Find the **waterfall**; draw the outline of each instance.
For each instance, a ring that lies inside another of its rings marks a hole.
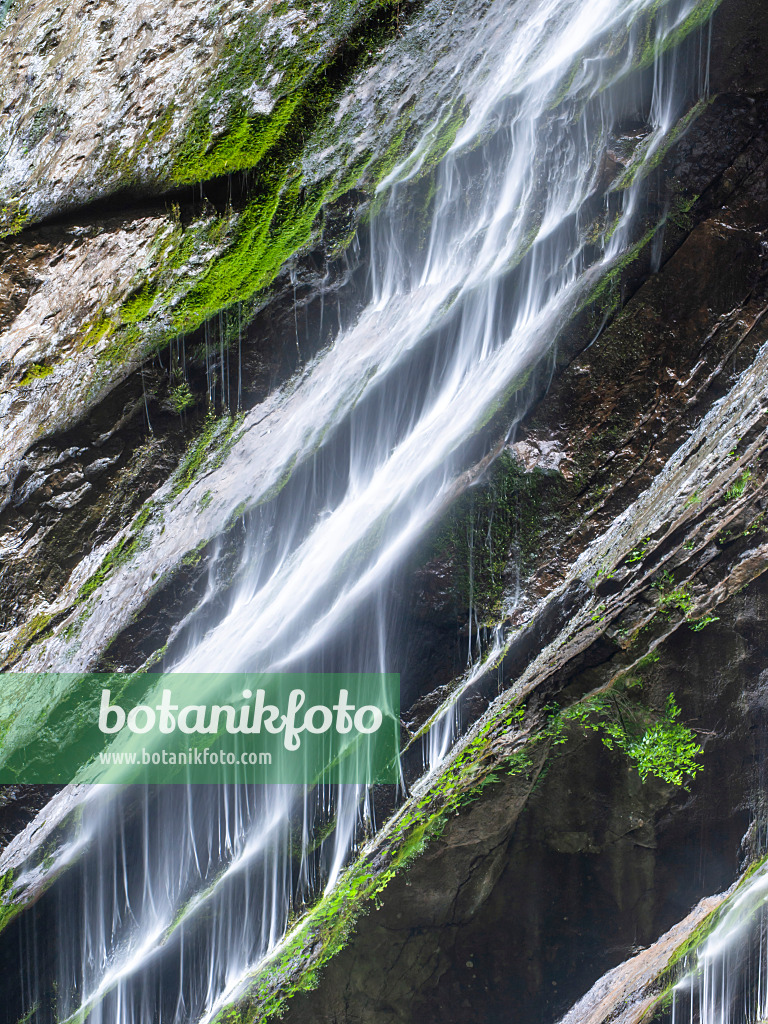
[[[369,293],[366,305],[302,371],[293,383],[252,412],[250,448],[233,451],[236,484],[256,507],[247,517],[240,572],[222,613],[205,601],[180,632],[165,671],[398,671],[397,606],[389,590],[403,560],[428,528],[474,478],[472,466],[488,465],[515,427],[514,394],[597,283],[637,243],[643,211],[644,183],[687,112],[706,95],[706,65],[680,59],[675,47],[700,4],[693,0],[494,0],[480,21],[473,50],[456,54],[455,96],[445,98],[413,151],[380,184],[381,209],[372,219]],[[171,787],[90,791],[79,804],[78,849],[37,906],[16,924],[20,946],[18,989],[9,986],[11,1004],[37,1024],[88,1019],[93,1024],[209,1021],[242,990],[248,974],[284,935],[291,919],[335,881],[363,835],[377,827],[370,796],[362,787]],[[460,96],[464,121],[439,167],[429,229],[419,245],[415,240],[409,186],[424,170],[438,134]],[[431,730],[426,767],[434,768],[448,751],[460,722],[453,704]],[[620,186],[606,168],[627,123]],[[504,437],[484,430],[496,412],[511,408]],[[478,653],[470,651],[470,680]]]
[[[764,864],[744,883],[724,906],[715,926],[704,941],[687,957],[685,973],[672,989],[672,1005],[667,1018],[674,1024],[760,1024],[768,1018],[768,868]]]

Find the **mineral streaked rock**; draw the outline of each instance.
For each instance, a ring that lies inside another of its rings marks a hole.
[[[313,3],[311,15],[302,9],[274,14],[275,3],[240,0],[225,4],[204,0],[151,0],[136,4],[118,0],[88,0],[76,4],[14,3],[0,34],[0,154],[0,187],[9,221],[13,200],[23,204],[22,219],[33,219],[106,195],[125,183],[151,185],[167,180],[170,153],[183,135],[189,114],[221,68],[222,60],[244,30],[260,34],[260,75],[244,87],[223,91],[210,113],[213,132],[225,123],[228,111],[239,103],[249,114],[269,113],[281,88],[282,72],[274,63],[296,48],[308,71],[335,40],[328,24],[310,49],[299,44],[314,34],[320,22],[346,4]]]
[[[663,973],[678,950],[707,916],[723,904],[733,889],[726,893],[703,899],[686,918],[675,925],[651,946],[607,973],[592,988],[561,1020],[560,1024],[641,1024],[656,1001],[657,995],[655,988],[658,977]]]
[[[169,216],[148,215],[118,224],[78,227],[40,233],[33,242],[10,239],[0,243],[0,276],[8,286],[0,298],[0,320],[8,325],[0,337],[0,416],[3,422],[3,442],[0,457],[0,494],[11,484],[24,453],[37,438],[63,429],[79,418],[90,405],[106,394],[133,366],[130,352],[125,360],[111,361],[107,356],[109,336],[88,337],[88,327],[110,311],[116,310],[132,290],[137,274],[152,261],[156,246],[173,228]]]

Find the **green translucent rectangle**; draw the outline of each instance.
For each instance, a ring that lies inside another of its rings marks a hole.
[[[0,674],[0,784],[149,783],[396,783],[399,778],[400,699],[399,675],[374,673],[344,674],[112,674],[10,673]]]

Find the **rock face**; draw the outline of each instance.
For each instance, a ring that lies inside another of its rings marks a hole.
[[[2,134],[5,140],[2,179],[5,224],[12,226],[100,198],[132,180],[155,184],[169,179],[162,171],[200,92],[200,82],[213,79],[224,52],[247,17],[260,12],[263,27],[266,4],[231,4],[220,10],[211,4],[175,3],[50,5],[45,3],[14,4],[6,17],[0,41],[3,72]],[[266,85],[273,74],[279,83],[280,73],[272,71],[254,83],[253,93],[231,97],[250,116],[270,113],[276,98]],[[296,41],[289,16],[274,23],[272,58]],[[226,107],[216,112],[225,119]]]
[[[0,187],[4,196],[3,219],[8,230],[98,200],[121,190],[159,191],[249,167],[268,146],[276,104],[283,103],[280,121],[286,122],[299,90],[379,5],[330,2],[294,6],[248,1],[224,5],[176,0],[124,5],[110,1],[79,4],[15,3],[9,10],[0,36],[3,157]],[[208,153],[208,164],[196,158]]]
[[[585,353],[570,361],[520,430],[513,452],[531,477],[536,516],[523,601],[512,620],[522,628],[501,666],[536,703],[591,691],[605,679],[640,664],[649,648],[658,659],[640,674],[657,701],[672,689],[703,738],[705,770],[684,795],[640,781],[590,737],[575,734],[520,808],[515,782],[498,781],[445,829],[406,875],[388,886],[379,908],[361,920],[349,947],[328,965],[316,992],[295,996],[287,1020],[449,1021],[556,1020],[602,972],[673,927],[661,944],[600,983],[608,1008],[593,1019],[607,1020],[633,989],[650,993],[624,1010],[623,1020],[639,1021],[658,993],[655,984],[669,957],[718,901],[705,902],[678,927],[693,903],[729,885],[738,872],[741,839],[759,806],[765,703],[762,661],[766,593],[763,512],[765,501],[763,466],[765,382],[759,370],[765,349],[766,282],[762,230],[766,208],[764,99],[720,98],[681,147],[675,173],[697,179],[702,198],[692,217],[670,225],[658,271],[644,258],[624,275],[624,306]],[[708,488],[739,450],[739,436],[751,447],[734,478],[756,488],[751,508],[738,511],[742,483],[724,488],[725,504],[706,509]],[[461,580],[444,553],[431,564],[435,584],[419,591],[436,613]],[[752,404],[756,417],[717,452],[716,436],[730,413]],[[677,626],[666,620],[665,586],[692,599]],[[593,575],[571,567],[588,542]],[[630,598],[635,565],[644,566],[646,584]],[[673,454],[695,423],[700,425],[688,444]],[[595,596],[573,588],[577,579],[590,584]],[[594,602],[581,628],[577,609]],[[583,1006],[567,1021],[591,1020]],[[560,605],[549,596],[560,583]],[[747,114],[740,129],[735,110]]]
[[[703,899],[683,921],[673,927],[648,949],[606,974],[590,991],[563,1019],[561,1024],[595,1024],[609,1020],[622,1024],[639,1024],[652,1010],[658,996],[653,990],[659,977],[667,968],[679,949],[698,927],[724,903],[725,895]]]
[[[149,216],[122,223],[101,222],[98,226],[43,231],[21,243],[13,238],[0,243],[0,264],[7,287],[2,298],[2,318],[7,326],[3,333],[2,394],[0,413],[3,418],[3,449],[0,481],[5,488],[14,480],[22,458],[37,439],[54,434],[78,421],[90,404],[105,396],[132,365],[111,360],[106,353],[107,339],[87,335],[87,325],[112,304],[115,308],[127,297],[140,270],[150,265],[172,224],[163,216]]]

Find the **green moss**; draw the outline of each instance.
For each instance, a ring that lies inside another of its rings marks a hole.
[[[181,560],[181,563],[185,566],[192,567],[196,566],[200,563],[202,556],[202,552],[208,542],[206,540],[202,540],[195,548],[185,554]]]
[[[116,568],[125,563],[137,549],[139,542],[135,539],[130,541],[126,538],[122,538],[117,544],[105,557],[97,570],[83,585],[80,589],[78,595],[78,600],[85,600],[100,587]]]
[[[118,326],[114,320],[110,317],[102,315],[98,318],[86,328],[81,337],[80,344],[82,348],[94,346],[103,339],[112,335]]]
[[[53,614],[45,613],[38,613],[23,626],[19,631],[3,662],[4,666],[9,666],[16,660],[31,643],[44,638],[51,633],[50,624],[53,618]]]
[[[157,289],[146,283],[125,300],[120,308],[119,315],[123,323],[134,324],[142,320],[147,316],[157,297]]]
[[[473,607],[479,621],[491,625],[498,621],[510,557],[514,556],[522,575],[528,571],[539,551],[539,537],[542,524],[541,513],[544,500],[555,501],[564,484],[559,475],[536,469],[529,473],[506,451],[494,463],[487,483],[472,487],[456,501],[437,529],[427,548],[420,556],[425,561],[450,561],[453,590],[458,604],[466,608]]]
[[[226,526],[226,530],[231,529],[235,524],[245,513],[248,507],[248,501],[241,501],[229,515]]]
[[[389,176],[401,161],[406,151],[406,139],[410,125],[406,123],[393,135],[385,151],[370,164],[370,178],[375,181],[382,181]]]
[[[12,869],[0,876],[0,934],[18,914],[22,908],[21,904],[10,902],[10,897],[13,886],[14,873]]]
[[[606,63],[604,81],[611,83],[650,66],[664,52],[677,46],[692,32],[706,23],[719,5],[722,0],[700,0],[697,7],[671,32],[663,39],[658,38],[658,17],[664,14],[665,0],[657,1],[641,11],[632,19],[626,21],[622,32],[617,34],[610,50],[606,52],[603,59]],[[590,49],[586,47],[574,55],[571,67],[550,103],[550,109],[556,109],[567,97]]]
[[[649,1024],[667,1015],[672,1003],[674,986],[684,974],[689,957],[706,941],[721,919],[722,905],[705,917],[673,954],[666,967],[660,975],[653,986],[658,992],[643,1017],[643,1021]]]
[[[218,430],[218,422],[213,413],[209,412],[198,435],[189,446],[176,473],[174,484],[171,494],[173,498],[186,489],[195,478],[205,460],[206,454]]]
[[[308,138],[333,132],[336,99],[353,78],[401,30],[401,20],[418,7],[421,1],[394,4],[388,0],[366,0],[358,5],[334,5],[327,14],[321,33],[300,32],[296,47],[270,43],[262,28],[275,13],[272,8],[245,19],[236,38],[226,45],[215,76],[197,107],[190,113],[182,139],[173,147],[167,177],[176,184],[212,179],[228,173],[256,168],[257,179],[243,210],[213,216],[183,232],[179,226],[157,251],[153,271],[111,316],[103,313],[82,333],[83,348],[109,340],[99,358],[105,368],[145,356],[166,342],[169,334],[188,333],[236,303],[254,306],[289,258],[312,242],[322,228],[321,209],[358,183],[371,161],[371,152],[356,157],[319,184],[304,185],[299,163]],[[129,152],[114,148],[102,161],[104,177],[128,184],[135,178],[138,158],[151,145],[167,137],[179,112],[174,103],[158,114]],[[275,105],[270,114],[249,114],[242,97],[257,81],[275,80]],[[21,199],[9,199],[0,210],[3,234],[18,232],[30,218]],[[214,138],[210,124],[226,109],[223,130]],[[344,239],[329,239],[337,247],[350,242],[355,232],[347,228]],[[443,145],[454,126],[452,122],[440,136]],[[307,9],[310,19],[318,12]]]
[[[628,249],[600,279],[579,306],[577,312],[581,312],[588,307],[592,305],[599,307],[602,315],[606,316],[618,309],[621,277],[630,265],[635,262],[652,240],[661,226],[660,222],[648,228],[642,238]]]
[[[78,593],[78,601],[82,602],[92,595],[116,569],[128,562],[135,553],[147,545],[146,539],[142,536],[142,532],[155,510],[155,504],[151,501],[145,504],[133,522],[130,533],[122,538],[118,542],[106,555],[97,569],[82,586]]]
[[[139,149],[142,150],[153,144],[161,141],[166,138],[172,126],[177,109],[175,102],[171,102],[166,109],[160,111],[157,116],[149,125],[146,131],[139,140]]]
[[[421,156],[415,150],[402,160],[409,127],[407,122],[395,137],[380,161],[373,165],[374,176],[380,181],[388,177],[398,165],[402,164],[398,180],[405,178],[412,174],[417,179],[431,173],[445,156],[453,144],[459,131],[466,122],[469,112],[469,105],[463,97],[459,97],[442,117],[425,142],[426,150]]]
[[[737,499],[743,496],[752,477],[752,472],[748,469],[743,471],[737,481],[730,487],[726,493],[726,500],[732,500]]]
[[[248,303],[267,289],[287,260],[312,242],[322,227],[320,211],[358,183],[363,175],[373,184],[387,173],[388,161],[399,157],[406,129],[401,129],[376,167],[371,163],[372,153],[364,153],[322,181],[308,185],[303,182],[299,168],[307,137],[333,125],[333,113],[338,92],[372,57],[372,46],[390,40],[398,28],[395,6],[386,2],[368,4],[365,16],[354,25],[329,63],[300,76],[293,90],[281,98],[270,115],[248,115],[242,105],[231,108],[224,133],[214,140],[210,127],[212,112],[226,92],[252,85],[255,59],[247,47],[258,49],[261,40],[240,41],[224,63],[226,68],[189,120],[187,132],[174,157],[172,179],[178,182],[193,182],[256,167],[257,180],[247,201],[239,213],[228,212],[207,225],[203,236],[185,232],[160,262],[153,278],[120,310],[122,323],[136,324],[146,317],[155,301],[154,312],[158,317],[167,311],[170,323],[162,332],[189,333],[221,311],[239,303]],[[169,271],[183,268],[203,242],[221,247],[190,286]],[[439,135],[438,148],[447,146],[460,121],[460,114],[451,115]],[[115,346],[110,358],[122,358],[129,347],[131,338]],[[217,225],[222,230],[219,239],[212,238]],[[354,234],[347,231],[347,243]]]
[[[19,198],[12,198],[4,201],[0,207],[0,238],[7,237],[21,232],[31,219],[31,213],[27,204]]]
[[[182,231],[180,223],[158,248],[151,273],[112,316],[103,315],[84,332],[83,346],[109,339],[99,358],[105,368],[147,355],[167,342],[168,336],[191,333],[224,310],[240,305],[247,318],[256,307],[287,260],[313,243],[323,229],[322,210],[365,179],[365,188],[372,189],[403,156],[411,114],[404,110],[382,157],[375,161],[370,150],[356,156],[320,182],[305,184],[300,167],[308,138],[336,137],[334,115],[338,97],[352,79],[400,29],[400,19],[420,4],[370,0],[352,10],[339,8],[338,20],[332,27],[339,40],[326,59],[315,64],[302,59],[317,45],[304,38],[281,71],[275,105],[270,114],[249,114],[240,97],[265,71],[263,13],[248,21],[222,57],[219,73],[187,121],[186,132],[172,152],[170,178],[178,184],[206,180],[237,171],[255,169],[255,181],[241,210],[217,214],[209,209],[201,222]],[[467,113],[461,101],[443,118],[428,154],[427,165],[436,162],[450,145]],[[163,137],[173,122],[174,110],[168,109],[148,131],[148,138]],[[354,238],[354,227],[345,223],[344,237],[327,238],[328,245],[337,250]],[[221,117],[222,104],[227,110],[222,131],[214,138],[210,125]]]
[[[15,386],[18,387],[26,386],[36,381],[52,375],[54,371],[53,367],[40,363],[33,363],[26,371],[21,379]]]
[[[692,215],[693,209],[700,198],[699,194],[688,197],[677,195],[673,201],[668,217],[671,222],[682,231],[690,232],[694,225],[694,219]]]
[[[677,46],[690,34],[707,23],[720,5],[721,0],[701,0],[688,15],[663,41],[661,46],[651,35],[650,28],[647,34],[646,43],[637,66],[641,68],[650,66],[660,53],[671,49]]]
[[[365,861],[358,862],[346,871],[333,891],[321,900],[300,922],[273,956],[257,973],[248,996],[239,1005],[226,1008],[214,1019],[220,1024],[263,1022],[280,1015],[291,998],[300,992],[309,991],[318,985],[321,968],[346,945],[360,916],[368,912],[391,880],[421,852],[429,838],[430,827],[425,823],[409,830],[396,852],[388,857],[386,868],[377,872]],[[311,961],[306,959],[306,949],[312,949]]]
[[[147,355],[146,336],[143,327],[138,323],[120,325],[109,337],[109,342],[99,354],[98,361],[101,366],[123,365],[131,358],[135,358],[142,354],[142,348]]]
[[[692,124],[706,109],[713,99],[702,99],[697,102],[673,127],[659,144],[651,156],[647,156],[650,140],[644,141],[637,147],[631,164],[622,174],[613,187],[617,189],[626,189],[636,182],[646,177],[654,170],[659,167],[668,153]],[[667,216],[676,222],[689,215],[696,199],[678,200],[678,204]]]
[[[241,106],[230,111],[227,130],[219,140],[213,140],[209,122],[209,113],[203,105],[192,115],[186,135],[179,148],[171,174],[172,181],[181,184],[207,180],[255,166],[272,147],[279,143],[302,99],[301,93],[297,92],[278,103],[271,114],[249,116]]]
[[[279,1017],[294,994],[316,987],[322,966],[347,943],[359,918],[374,906],[390,881],[424,851],[427,845],[442,834],[450,818],[476,799],[505,772],[529,790],[544,769],[547,758],[565,744],[576,728],[600,733],[606,747],[620,749],[643,767],[630,748],[637,730],[640,736],[667,719],[676,725],[677,709],[670,709],[670,697],[664,710],[657,713],[630,700],[622,690],[609,687],[566,707],[548,706],[539,720],[522,732],[526,710],[512,695],[500,702],[440,773],[426,794],[406,805],[382,830],[376,848],[354,863],[342,876],[337,886],[303,916],[271,957],[255,974],[248,994],[236,1005],[222,1010],[216,1021],[253,1024]],[[670,760],[646,764],[650,775],[657,769],[668,779]],[[682,776],[687,766],[677,766]]]
[[[23,136],[26,145],[25,154],[27,154],[36,147],[48,134],[65,131],[69,119],[67,113],[52,104],[47,104],[37,110]]]
[[[391,40],[399,30],[400,15],[419,6],[414,3],[393,4],[390,0],[371,0],[364,4],[335,6],[328,27],[337,41],[324,60],[320,54],[322,45],[319,35],[304,31],[295,46],[279,48],[276,53],[269,53],[264,30],[265,16],[262,12],[244,22],[237,38],[228,44],[221,58],[217,75],[188,119],[184,137],[175,149],[170,177],[176,183],[192,183],[255,167],[269,154],[278,155],[284,169],[299,155],[307,136],[329,112],[340,90],[373,59],[377,49]],[[279,83],[268,88],[276,100],[269,114],[250,113],[242,97],[256,82],[277,79]],[[218,120],[223,105],[226,109],[223,131],[215,138],[210,125],[215,113]]]
[[[243,421],[244,413],[232,418],[228,412],[217,418],[209,411],[197,436],[190,444],[176,472],[170,498],[178,496],[195,480],[204,465],[209,470],[213,470],[222,464],[234,445],[242,435],[236,431]]]
[[[678,965],[682,966],[685,962],[706,940],[715,928],[722,917],[724,907],[721,905],[706,916],[673,953],[660,980],[662,984],[670,983],[674,977],[675,981],[679,972],[674,970]]]
[[[317,188],[312,196],[303,193],[297,180],[290,184],[280,178],[260,195],[252,199],[239,219],[238,230],[232,243],[222,255],[212,260],[204,275],[172,309],[172,330],[177,333],[192,331],[221,310],[247,300],[270,284],[286,260],[312,238],[312,225],[323,201],[323,191]]]
[[[143,529],[149,520],[155,508],[154,502],[150,500],[151,501],[146,502],[134,521],[132,528],[135,531],[139,531]]]

